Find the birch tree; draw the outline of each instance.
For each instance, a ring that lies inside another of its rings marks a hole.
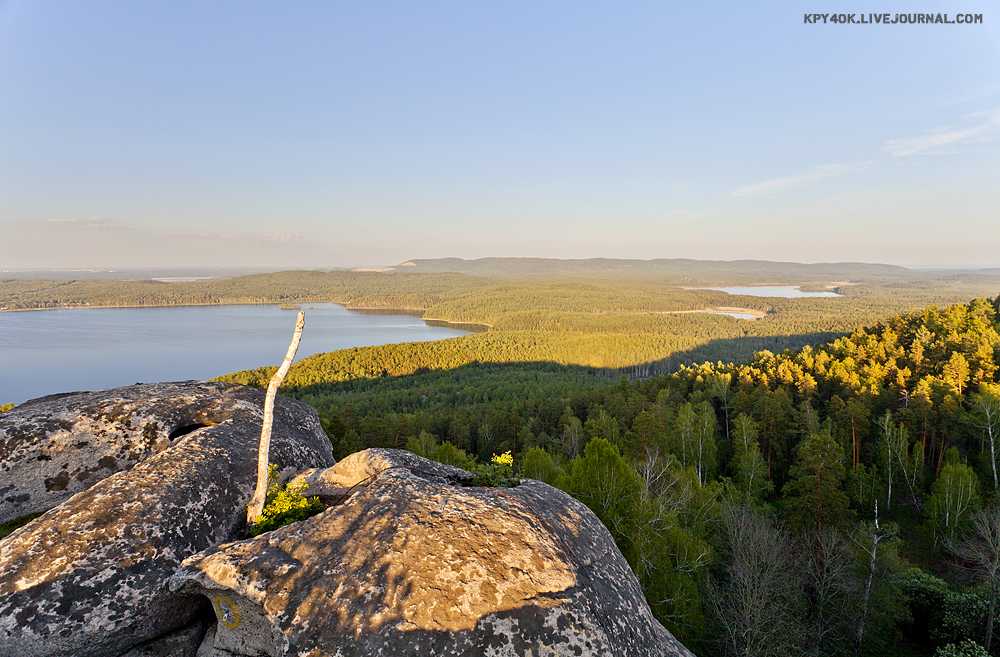
[[[887,481],[887,510],[891,508],[893,481],[901,479],[906,486],[906,490],[915,509],[922,510],[921,485],[924,463],[924,447],[922,441],[910,446],[909,435],[905,424],[893,422],[891,413],[887,412],[880,420],[882,435],[881,453]]]
[[[802,593],[793,558],[792,543],[787,533],[765,516],[754,512],[745,506],[724,509],[721,516],[721,531],[725,550],[723,564],[718,575],[709,582],[708,601],[719,625],[719,654],[735,657],[784,657],[801,653],[801,631]]]
[[[736,483],[746,502],[750,504],[758,502],[774,488],[767,476],[767,466],[760,449],[756,424],[751,418],[744,414],[740,414],[735,418],[733,428],[733,467]]]
[[[993,629],[996,613],[997,599],[1000,594],[1000,508],[994,507],[976,513],[972,519],[972,529],[966,537],[951,549],[960,569],[964,571],[975,583],[985,586],[988,597],[988,608],[984,642],[985,651],[990,652],[993,635]]]
[[[843,654],[845,645],[850,645],[851,613],[855,592],[855,565],[849,543],[839,532],[831,528],[808,533],[800,548],[803,575],[808,609],[805,636],[809,654],[819,657]]]
[[[695,429],[695,464],[699,482],[703,485],[714,468],[716,462],[717,446],[716,441],[717,423],[714,409],[709,403],[703,402],[698,405]]]
[[[879,421],[879,425],[881,430],[881,448],[880,450],[885,471],[887,490],[885,507],[887,511],[891,510],[895,465],[894,451],[896,448],[895,425],[892,421],[891,413],[886,412]]]
[[[936,543],[943,538],[950,541],[955,539],[958,529],[968,518],[978,504],[978,485],[975,473],[971,467],[961,461],[957,451],[951,447],[945,457],[945,464],[933,486],[928,509]]]
[[[855,634],[855,655],[861,656],[868,619],[873,589],[883,569],[880,566],[880,549],[887,543],[895,539],[897,535],[894,525],[880,525],[877,499],[874,504],[874,521],[870,523],[863,523],[853,537],[853,541],[865,556],[867,564],[861,602],[861,607]]]
[[[675,431],[672,442],[671,449],[685,467],[690,465],[693,459],[694,436],[697,417],[693,406],[690,402],[686,402],[679,407],[675,420]]]
[[[978,429],[983,430],[983,441],[984,447],[988,452],[992,475],[994,492],[998,492],[998,480],[996,450],[996,441],[1000,436],[1000,385],[984,383],[976,394],[972,398],[973,420]]]
[[[573,413],[571,409],[567,407],[561,419],[562,429],[562,444],[565,455],[569,458],[574,458],[579,455],[583,438],[583,424]]]
[[[290,367],[298,349],[304,327],[304,313],[299,311],[291,341],[283,361],[270,380],[266,393],[261,432],[258,448],[257,465],[257,478],[255,491],[247,508],[247,523],[253,525],[260,518],[265,503],[268,485],[269,452],[271,439],[275,398],[278,390]]]

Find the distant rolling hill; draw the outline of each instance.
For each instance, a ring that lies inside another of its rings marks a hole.
[[[686,281],[704,283],[712,280],[738,282],[752,281],[762,283],[796,283],[825,280],[901,280],[921,278],[922,273],[900,266],[871,263],[803,263],[756,260],[699,260],[682,258],[645,260],[596,258],[578,259],[493,257],[467,260],[460,258],[420,259],[408,260],[395,267],[396,272],[435,273],[453,272],[484,276],[518,277],[525,276],[635,276],[667,277],[681,282]]]

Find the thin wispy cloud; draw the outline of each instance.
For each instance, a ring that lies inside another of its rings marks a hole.
[[[263,266],[309,266],[334,262],[344,253],[323,240],[322,236],[285,231],[206,231],[195,228],[166,228],[110,219],[71,219],[58,218],[40,221],[0,222],[0,228],[8,238],[0,241],[0,264],[7,268],[67,267],[138,268],[153,266],[238,266],[250,263]]]
[[[1000,107],[990,110],[967,114],[964,118],[965,126],[939,128],[917,136],[888,139],[882,142],[881,151],[895,158],[903,158],[926,154],[942,153],[949,147],[991,141],[1000,135]],[[860,171],[870,165],[871,161],[856,163],[833,163],[816,166],[800,173],[768,179],[740,186],[732,192],[734,196],[743,197],[760,196],[778,193],[794,188]]]
[[[1000,108],[989,111],[970,114],[965,117],[966,126],[941,128],[916,136],[890,139],[883,142],[881,150],[895,157],[908,157],[939,152],[942,148],[964,144],[988,141],[1000,134]]]
[[[45,222],[49,229],[58,232],[98,231],[105,232],[141,233],[154,242],[166,239],[176,239],[206,241],[211,241],[236,245],[241,243],[284,244],[303,243],[310,240],[306,235],[298,232],[284,231],[207,231],[169,230],[154,226],[141,226],[109,219],[49,219]]]
[[[817,166],[800,173],[768,179],[744,185],[739,187],[733,191],[733,195],[743,197],[769,195],[816,182],[857,172],[868,166],[869,162],[860,162],[858,163],[830,163]]]
[[[234,232],[230,231],[202,232],[194,232],[179,231],[164,233],[168,236],[185,239],[210,240],[223,242],[240,243],[250,242],[264,244],[274,243],[283,244],[306,243],[309,238],[302,233],[290,232]]]
[[[102,219],[48,219],[47,222],[50,226],[71,229],[106,229],[131,230],[131,227],[112,220]]]

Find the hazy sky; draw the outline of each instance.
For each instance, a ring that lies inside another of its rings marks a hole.
[[[325,266],[391,263],[414,257],[486,255],[759,258],[811,261],[860,260],[922,265],[1000,265],[1000,8],[995,1],[919,2],[921,10],[984,12],[984,25],[805,25],[803,11],[832,11],[842,2],[468,2],[183,2],[0,0],[0,268],[205,265]],[[857,1],[851,11],[891,11],[902,3]]]

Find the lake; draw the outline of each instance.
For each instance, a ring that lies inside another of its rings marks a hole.
[[[745,320],[755,320],[760,318],[760,315],[754,313],[749,311],[725,310],[719,309],[714,309],[709,311],[712,314],[717,314]]]
[[[738,286],[734,287],[718,287],[698,288],[725,292],[732,295],[763,297],[804,298],[838,298],[844,296],[834,291],[804,291],[798,286]]]
[[[279,363],[285,354],[297,314],[270,304],[124,309],[67,309],[0,313],[0,403],[20,402],[39,396],[75,390],[95,390],[142,382],[209,378],[238,370]],[[444,326],[433,326],[412,315],[350,311],[336,304],[302,304],[307,323],[297,357],[356,346],[436,340],[464,335],[469,331]]]

